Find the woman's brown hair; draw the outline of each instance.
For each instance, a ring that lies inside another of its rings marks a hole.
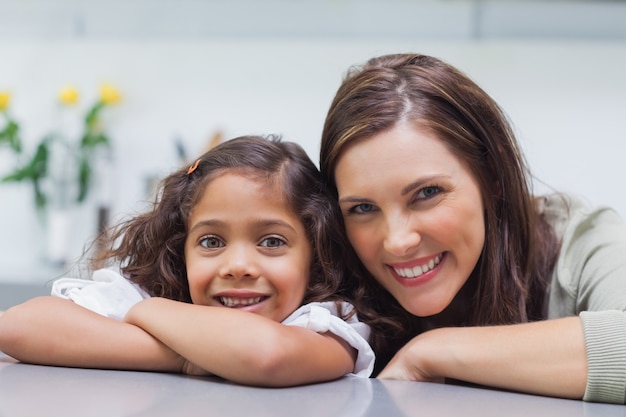
[[[494,100],[475,83],[457,69],[434,57],[416,54],[395,54],[373,58],[364,65],[352,68],[339,88],[329,109],[322,134],[320,168],[327,182],[336,195],[335,170],[339,158],[349,145],[392,128],[398,122],[407,120],[439,137],[452,152],[469,166],[480,186],[484,204],[486,234],[483,252],[469,280],[475,287],[472,303],[471,317],[458,318],[459,323],[474,325],[509,324],[542,319],[547,282],[554,265],[558,244],[552,230],[537,212],[531,190],[530,175],[512,129],[504,113]],[[351,291],[363,318],[373,326],[373,346],[383,362],[403,343],[420,331],[420,319],[409,315],[359,264],[353,251],[350,270],[357,271]]]
[[[140,286],[152,296],[164,297],[180,301],[191,302],[187,278],[184,249],[189,217],[192,209],[198,202],[210,180],[226,172],[234,172],[275,185],[290,208],[302,222],[312,247],[312,258],[309,282],[303,303],[333,299],[340,287],[344,269],[341,261],[347,244],[340,231],[342,227],[342,218],[332,196],[324,186],[319,171],[303,149],[295,143],[283,141],[278,137],[244,136],[224,142],[202,155],[193,169],[186,167],[174,172],[161,181],[156,199],[149,210],[114,227],[107,236],[107,250],[99,254],[91,263],[98,264],[106,263],[121,265],[121,271],[128,279]]]

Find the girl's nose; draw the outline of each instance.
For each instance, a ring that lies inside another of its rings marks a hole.
[[[396,217],[387,221],[387,228],[384,240],[384,249],[392,255],[400,257],[409,254],[418,247],[421,241],[421,236],[416,225],[411,221],[410,217],[400,216],[396,216]]]
[[[250,248],[231,246],[223,256],[223,263],[220,268],[220,276],[229,279],[251,279],[258,278],[259,274],[259,269],[256,260],[256,251]]]

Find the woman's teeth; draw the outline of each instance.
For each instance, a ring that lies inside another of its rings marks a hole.
[[[433,269],[437,265],[438,265],[441,260],[441,254],[430,260],[426,265],[416,266],[412,268],[394,268],[394,271],[400,276],[406,278],[414,278],[419,276]]]

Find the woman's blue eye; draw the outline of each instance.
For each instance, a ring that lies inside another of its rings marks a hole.
[[[430,187],[425,187],[419,191],[418,195],[423,198],[427,198],[425,199],[431,198],[438,194],[441,190],[440,187],[436,186],[428,186]]]
[[[272,248],[279,247],[286,244],[286,243],[283,239],[276,237],[270,237],[263,239],[260,244],[260,246],[264,247],[268,247]]]
[[[363,203],[353,207],[350,211],[354,213],[361,214],[370,213],[370,212],[374,211],[375,207],[374,205],[367,203]]]
[[[219,239],[215,237],[205,237],[200,240],[200,245],[205,248],[212,249],[214,249],[219,248],[224,246],[224,243]]]

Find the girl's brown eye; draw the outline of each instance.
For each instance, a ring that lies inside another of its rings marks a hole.
[[[276,237],[268,237],[263,240],[260,244],[260,246],[264,247],[268,247],[272,248],[279,247],[286,244],[286,243],[283,239]]]
[[[210,249],[214,249],[219,248],[224,246],[223,242],[219,239],[215,237],[205,237],[200,240],[200,245],[203,247]]]

